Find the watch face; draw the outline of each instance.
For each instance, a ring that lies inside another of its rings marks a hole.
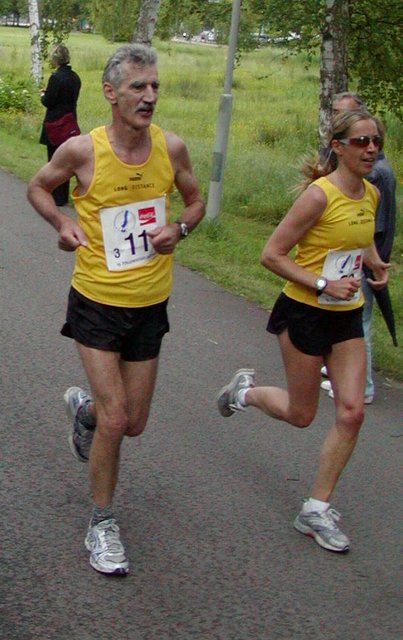
[[[181,223],[180,227],[181,231],[181,236],[184,237],[188,236],[189,231],[187,225],[185,223]]]
[[[316,288],[320,291],[321,291],[325,288],[327,284],[327,280],[324,278],[318,278],[316,282]]]

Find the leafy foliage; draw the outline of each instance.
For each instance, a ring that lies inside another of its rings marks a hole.
[[[402,118],[402,85],[401,62],[403,51],[401,0],[379,0],[375,3],[369,0],[347,0],[350,18],[347,33],[347,61],[349,79],[355,84],[358,92],[362,94],[371,109],[382,111],[388,109]],[[281,0],[269,0],[265,3],[258,0],[247,0],[248,4],[259,8],[261,16],[270,30],[285,36],[291,31],[299,33],[300,38],[289,42],[289,51],[307,51],[309,59],[316,53],[320,45],[320,36],[326,28],[324,17],[324,0],[308,0],[285,3]]]
[[[14,15],[16,24],[18,24],[20,16],[26,16],[28,12],[27,7],[27,0],[0,0],[0,15]]]
[[[92,0],[90,7],[91,9],[91,18],[99,32],[110,42],[127,42],[131,40],[138,13],[138,0],[129,2],[126,0]]]
[[[363,96],[370,107],[380,106],[380,112],[384,111],[386,106],[393,112],[402,117],[403,113],[402,100],[403,93],[402,70],[401,62],[403,57],[403,14],[401,0],[379,0],[375,3],[361,0],[354,0],[350,28],[353,36],[350,40],[350,66],[353,77],[357,79],[357,89]]]
[[[10,75],[6,75],[0,78],[0,111],[12,111],[29,112],[33,101],[33,88],[31,82],[23,79],[16,79]]]
[[[75,15],[79,11],[78,4],[69,0],[41,0],[38,2],[39,8],[40,26],[39,37],[41,57],[44,61],[48,56],[49,49],[51,45],[61,43],[65,41],[72,30],[75,23]]]

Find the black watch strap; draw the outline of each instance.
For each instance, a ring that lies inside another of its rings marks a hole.
[[[320,295],[326,287],[328,283],[327,277],[321,276],[319,277],[318,277],[315,283],[316,291],[317,295]]]

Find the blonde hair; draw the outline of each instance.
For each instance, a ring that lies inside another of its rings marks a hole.
[[[371,120],[376,124],[379,134],[383,141],[383,126],[381,122],[365,109],[357,109],[346,111],[336,115],[332,119],[328,137],[327,145],[320,154],[316,154],[314,158],[304,158],[300,170],[305,178],[296,186],[295,190],[302,191],[310,185],[314,181],[319,178],[327,175],[334,171],[337,167],[338,162],[336,153],[333,150],[331,144],[332,140],[339,140],[348,137],[349,130],[355,124],[363,120]]]

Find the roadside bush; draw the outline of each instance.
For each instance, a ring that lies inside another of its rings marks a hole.
[[[29,81],[22,79],[16,79],[6,75],[7,76],[0,77],[0,111],[11,111],[30,112],[33,101],[33,94],[34,88],[31,81]]]

